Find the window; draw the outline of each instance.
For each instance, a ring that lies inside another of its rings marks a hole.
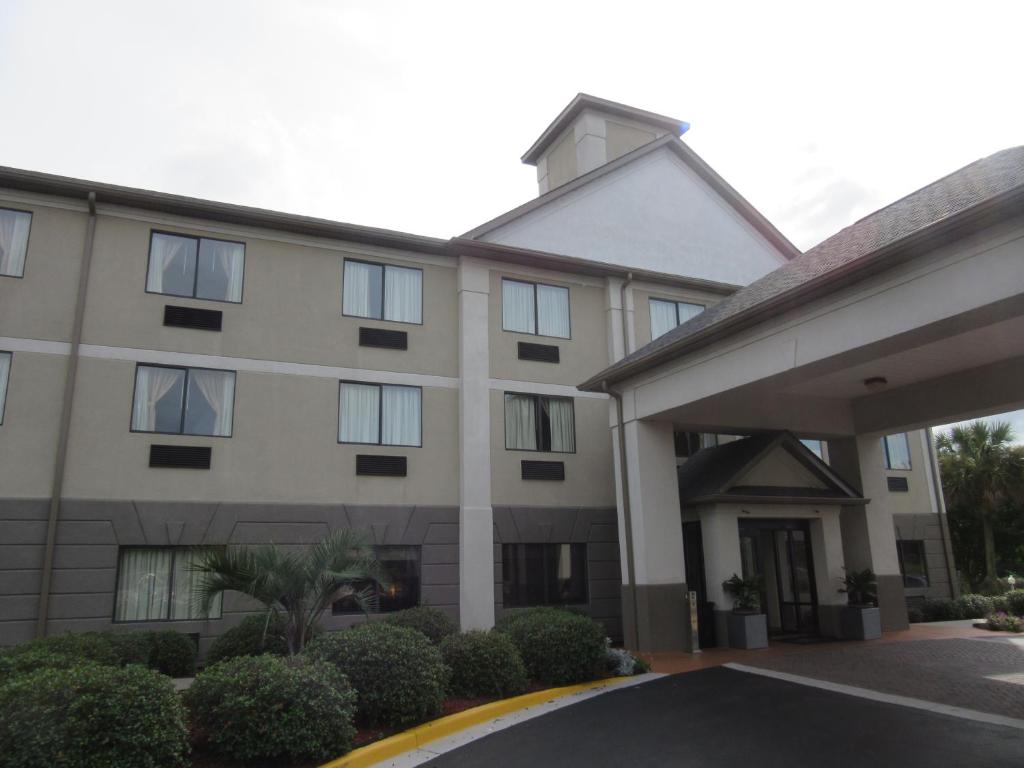
[[[141,365],[137,366],[131,430],[137,432],[230,437],[232,432],[235,379],[235,372],[209,369]]]
[[[141,548],[131,547],[120,549],[114,621],[131,622],[220,618],[222,600],[218,596],[208,616],[200,616],[193,603],[199,576],[191,570],[191,565],[212,550],[208,548],[162,547]]]
[[[0,276],[23,277],[32,215],[28,212],[6,209],[0,209]]]
[[[803,439],[800,442],[820,459],[824,458],[823,449],[823,444],[821,440]]]
[[[573,400],[569,398],[510,393],[505,393],[505,445],[507,450],[523,450],[568,453],[575,453]]]
[[[12,354],[9,352],[0,352],[0,424],[2,424],[4,418],[7,388],[12,359]]]
[[[906,433],[900,433],[887,436],[882,439],[885,458],[885,468],[889,470],[911,470],[911,464],[908,439]]]
[[[897,540],[897,546],[900,569],[903,576],[904,587],[921,588],[928,587],[929,583],[924,542],[920,540]]]
[[[343,315],[416,324],[422,323],[422,269],[368,263],[345,259],[344,264],[343,287]]]
[[[353,382],[341,382],[339,406],[339,443],[371,444],[421,447],[421,391],[420,387],[393,385],[365,384]]]
[[[570,338],[569,299],[569,288],[502,279],[502,304],[503,330],[551,337]]]
[[[157,232],[152,232],[151,237],[146,291],[152,293],[236,303],[241,303],[244,268],[245,247],[242,243]]]
[[[587,565],[586,544],[504,544],[502,549],[503,591],[503,602],[505,607],[519,607],[545,605],[587,604]]]
[[[651,323],[651,330],[652,340],[658,338],[679,325],[704,311],[705,307],[701,305],[683,302],[671,301],[653,298],[649,300]]]
[[[419,604],[420,586],[420,546],[376,546],[374,549],[376,558],[381,565],[389,584],[377,592],[377,606],[372,612],[391,612],[414,607]],[[332,603],[332,615],[361,613],[356,603],[350,596]],[[373,586],[372,582],[355,582],[352,587],[357,591]]]

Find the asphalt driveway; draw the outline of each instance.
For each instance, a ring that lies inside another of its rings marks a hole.
[[[475,768],[479,766],[699,766],[758,768],[806,766],[899,766],[903,768],[946,766],[1024,766],[1024,731],[842,694],[725,668],[716,668],[668,676],[651,682],[606,693],[497,732],[424,763],[439,768]]]

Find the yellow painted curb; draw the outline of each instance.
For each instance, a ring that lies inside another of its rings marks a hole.
[[[367,768],[385,760],[416,749],[432,741],[446,737],[501,716],[572,694],[602,687],[631,678],[617,677],[564,687],[548,689],[486,704],[435,720],[355,750],[340,758],[324,764],[319,768]]]

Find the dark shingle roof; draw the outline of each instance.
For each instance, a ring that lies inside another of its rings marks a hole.
[[[865,217],[683,324],[622,359],[581,385],[582,390],[598,387],[602,380],[617,380],[624,369],[639,370],[644,362],[670,350],[681,352],[695,336],[775,300],[781,300],[817,285],[820,280],[846,267],[851,267],[884,249],[1002,195],[1024,190],[1024,145],[1002,151],[977,161]]]

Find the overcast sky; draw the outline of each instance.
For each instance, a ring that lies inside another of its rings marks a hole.
[[[65,2],[0,0],[0,164],[444,237],[456,235],[536,195],[535,170],[517,159],[576,92],[583,91],[690,121],[686,142],[804,250],[865,214],[986,154],[1024,142],[1021,42],[1024,4],[1017,2],[750,3],[452,2],[191,2]]]

